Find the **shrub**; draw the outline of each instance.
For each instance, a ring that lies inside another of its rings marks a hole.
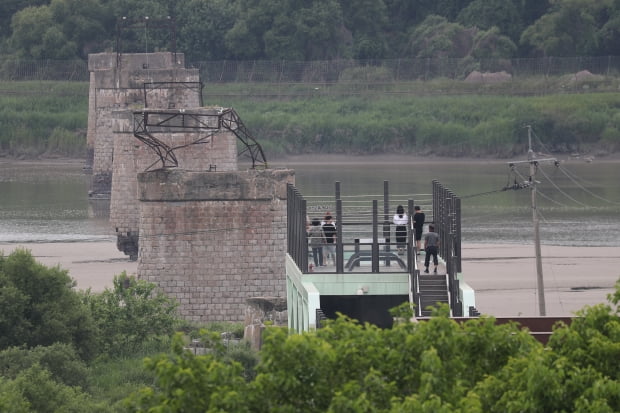
[[[38,346],[49,346],[55,343],[64,343],[71,344],[83,359],[89,359],[96,354],[96,328],[88,310],[82,303],[77,293],[73,290],[74,282],[68,275],[67,271],[57,267],[47,267],[35,261],[30,252],[24,249],[18,248],[6,258],[0,255],[0,349],[16,346],[31,348]]]
[[[178,322],[176,311],[177,304],[162,292],[156,290],[156,285],[136,278],[124,272],[113,279],[113,289],[106,288],[102,294],[92,294],[88,291],[84,293],[83,298],[91,312],[99,330],[102,351],[110,356],[133,354],[147,346],[159,346],[163,343],[167,343]]]

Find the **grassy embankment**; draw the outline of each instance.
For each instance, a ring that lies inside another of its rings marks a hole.
[[[620,96],[613,92],[591,93],[563,93],[524,97],[518,96],[518,89],[531,93],[539,86],[549,92],[549,83],[538,85],[532,82],[520,89],[514,83],[493,89],[451,82],[442,85],[420,82],[411,84],[355,87],[348,85],[324,85],[320,86],[297,85],[233,84],[205,86],[205,105],[231,106],[235,108],[248,128],[263,147],[268,158],[289,154],[312,153],[375,154],[379,153],[432,154],[446,156],[510,156],[523,153],[527,145],[525,125],[531,125],[551,151],[572,152],[611,152],[620,150]],[[79,82],[0,82],[0,154],[19,157],[54,156],[84,156],[88,106],[88,84]]]

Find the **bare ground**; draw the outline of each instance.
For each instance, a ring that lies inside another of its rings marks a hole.
[[[537,277],[533,245],[517,245],[465,244],[462,249],[463,261],[463,280],[474,289],[477,309],[482,313],[497,316],[538,316]],[[620,278],[620,249],[615,247],[580,247],[542,246],[544,284],[547,316],[570,316],[586,305],[593,305],[607,302],[607,294],[614,292],[614,285]],[[0,251],[7,255],[16,248],[21,247],[30,250],[37,261],[49,266],[57,265],[69,271],[69,275],[76,281],[78,289],[89,289],[98,292],[111,287],[114,276],[125,270],[129,275],[137,273],[137,263],[131,261],[116,249],[116,242],[68,242],[55,243],[0,244]]]

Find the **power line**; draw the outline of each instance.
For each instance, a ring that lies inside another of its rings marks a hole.
[[[616,205],[620,205],[620,203],[609,200],[594,193],[583,186],[567,173],[567,171],[562,167],[560,165],[558,169],[576,185],[581,189],[590,195],[598,199],[608,203]]]
[[[583,191],[596,198],[605,202],[616,205],[620,205],[620,203],[609,200],[594,193],[586,188],[576,180],[578,179],[591,185],[592,183],[584,180],[579,177],[575,174],[569,171],[558,163],[556,165],[561,172]],[[538,142],[545,152],[550,153],[549,149],[545,145],[542,141],[534,131],[531,132],[535,137]]]
[[[572,197],[561,189],[552,179],[546,174],[542,168],[539,169],[541,173],[552,185],[558,191],[567,198],[581,206],[587,207],[588,205],[585,204],[579,201]]]

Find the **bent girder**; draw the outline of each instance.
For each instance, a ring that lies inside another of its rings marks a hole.
[[[186,112],[182,109],[174,111],[165,111],[159,110],[134,112],[134,136],[154,151],[158,156],[163,168],[170,167],[178,167],[178,160],[174,154],[174,150],[196,144],[210,143],[214,134],[223,129],[230,131],[243,143],[244,148],[238,152],[238,156],[243,156],[251,159],[253,170],[258,166],[266,168],[267,164],[262,148],[249,132],[235,111],[231,108],[221,109],[214,114]],[[183,146],[171,147],[153,135],[157,133],[183,133],[192,131],[206,133],[190,143]]]

